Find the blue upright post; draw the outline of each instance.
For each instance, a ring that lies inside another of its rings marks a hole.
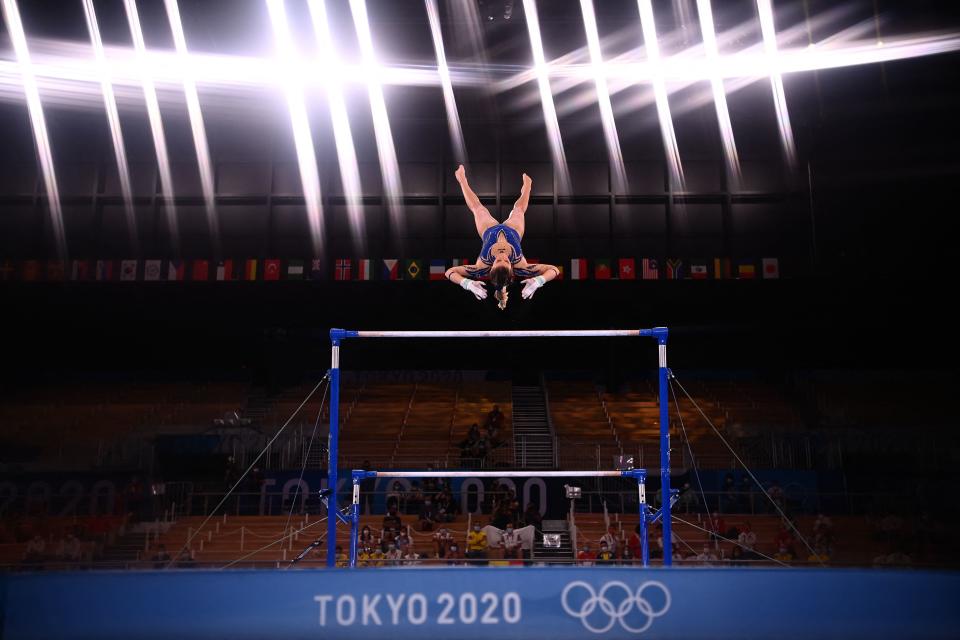
[[[337,468],[338,462],[339,401],[340,397],[340,377],[339,356],[341,331],[334,329],[331,333],[331,345],[330,396],[330,423],[328,441],[328,489],[330,493],[328,498],[327,555],[327,567],[335,567],[336,557],[336,540],[338,507],[337,494],[338,472]]]
[[[349,567],[356,567],[359,524],[359,498],[361,478],[365,476],[365,471],[360,471],[354,470],[352,473],[352,488],[351,525],[350,546]]]
[[[669,422],[667,349],[668,329],[664,327],[653,328],[653,334],[658,343],[659,357],[659,397],[660,419],[660,445],[662,526],[664,544],[663,557],[663,564],[669,567],[672,563],[672,542],[670,501],[671,497],[670,482],[670,445]]]
[[[637,475],[639,512],[640,520],[639,522],[640,530],[641,552],[642,566],[646,568],[649,564],[648,529],[649,507],[647,502],[645,488],[646,474],[645,469],[641,475]]]

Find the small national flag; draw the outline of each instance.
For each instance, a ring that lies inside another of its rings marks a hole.
[[[619,271],[618,275],[620,280],[635,280],[636,278],[635,258],[619,258],[618,263]]]
[[[216,268],[215,277],[217,281],[235,281],[234,266],[233,260],[227,259],[228,260],[219,261]]]
[[[599,259],[595,261],[595,271],[594,275],[596,280],[607,280],[611,279],[612,275],[610,260],[608,259]]]
[[[167,275],[167,281],[183,281],[185,276],[185,264],[180,260],[170,260],[168,264]]]
[[[322,269],[321,265],[322,263],[321,259],[312,259],[311,262],[310,272],[309,276],[311,280],[320,280],[322,277]]]
[[[404,279],[409,280],[424,280],[426,276],[424,268],[424,261],[417,259],[404,260]]]
[[[436,280],[445,280],[446,264],[445,260],[431,260],[429,271],[429,279],[433,281]]]
[[[144,281],[158,281],[161,279],[162,265],[162,260],[146,260],[144,264]]]
[[[63,261],[52,261],[47,263],[47,280],[53,282],[62,282],[65,278],[65,266]]]
[[[264,281],[276,281],[280,279],[281,268],[279,259],[270,259],[264,261]]]
[[[291,260],[287,262],[287,280],[304,280],[304,265],[302,260]]]
[[[714,279],[731,279],[731,264],[729,258],[714,258]]]
[[[96,264],[96,270],[95,279],[98,281],[110,281],[113,277],[113,262],[109,260],[98,260]]]
[[[756,269],[755,264],[751,263],[742,263],[738,265],[738,278],[741,279],[750,280],[755,279],[756,275]]]
[[[587,259],[572,259],[571,263],[570,280],[583,280],[587,279]]]
[[[666,279],[683,279],[682,270],[683,264],[681,259],[668,259],[667,264]]]
[[[399,280],[399,261],[396,259],[383,259],[383,280]]]
[[[71,268],[70,281],[85,281],[89,279],[90,269],[90,263],[85,260],[73,260],[71,264]]]
[[[655,259],[642,259],[642,277],[646,280],[655,280],[659,279],[659,262]]]
[[[763,279],[779,279],[779,262],[777,258],[764,258],[762,261],[763,270],[762,275]]]
[[[13,279],[15,270],[14,263],[9,260],[5,260],[1,266],[0,264],[0,281],[9,281]]]
[[[473,259],[463,258],[456,258],[452,260],[452,266],[474,266],[477,261]],[[534,261],[528,259],[528,262],[533,263]]]
[[[192,275],[192,281],[209,281],[209,262],[206,260],[196,260],[193,262]]]
[[[351,279],[352,265],[351,259],[339,259],[335,261],[335,275],[334,279],[338,281],[346,281]]]
[[[258,261],[255,259],[249,259],[245,261],[243,275],[243,279],[247,281],[256,281],[257,277]]]
[[[39,262],[35,260],[26,260],[23,264],[21,277],[23,281],[32,282],[39,280],[41,271]]]
[[[120,281],[135,281],[137,277],[138,260],[122,260],[120,267]]]
[[[708,269],[706,263],[702,262],[692,262],[690,269],[690,278],[697,280],[704,280],[708,279]]]
[[[371,259],[361,259],[357,261],[357,280],[368,281],[372,279],[371,266]]]

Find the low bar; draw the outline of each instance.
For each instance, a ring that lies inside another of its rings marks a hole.
[[[666,331],[665,327],[653,329],[616,329],[594,330],[502,330],[452,331],[378,331],[331,329],[331,337],[334,341],[349,338],[429,338],[433,339],[446,338],[518,338],[563,337],[654,337],[658,331]]]
[[[624,471],[543,471],[539,470],[527,471],[508,471],[431,471],[427,472],[369,471],[367,477],[411,478],[440,477],[455,478],[459,477],[468,478],[495,478],[518,477],[634,477],[634,470]]]

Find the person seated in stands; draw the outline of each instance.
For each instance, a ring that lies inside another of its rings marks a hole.
[[[411,514],[418,514],[425,500],[425,495],[419,481],[413,481],[411,489],[407,496],[406,513]]]
[[[745,552],[753,552],[757,540],[756,535],[752,530],[750,523],[748,522],[744,524],[743,529],[738,537],[738,542]]]
[[[349,557],[345,554],[342,546],[337,545],[335,549],[335,562],[336,566],[341,568],[349,566]]]
[[[411,547],[412,543],[405,529],[401,529],[397,534],[394,541],[400,551],[405,554]]]
[[[504,559],[522,559],[521,546],[522,542],[519,536],[515,531],[512,523],[508,523],[501,539],[501,546]]]
[[[364,567],[372,566],[372,546],[365,544],[359,547],[357,559],[357,566]]]
[[[633,532],[625,545],[624,552],[628,552],[632,558],[640,558],[642,554],[642,548],[641,529],[640,524],[636,524]],[[626,557],[626,553],[624,553],[624,557]]]
[[[622,551],[621,560],[621,564],[625,566],[631,566],[635,563],[637,558],[641,557],[641,553],[634,554],[631,547],[629,545],[625,545]]]
[[[406,494],[400,481],[394,481],[390,491],[386,496],[386,507],[388,512],[392,509],[400,510],[404,508],[406,504]]]
[[[468,534],[467,545],[467,557],[473,562],[470,564],[482,565],[486,565],[488,543],[486,534],[481,528],[480,523],[473,523],[472,531]]]
[[[816,516],[813,526],[814,542],[815,545],[821,545],[828,550],[832,547],[833,541],[833,524],[830,518],[821,513]]]
[[[447,549],[445,556],[448,565],[460,565],[464,564],[464,554],[459,544],[455,541],[452,541]]]
[[[509,505],[506,501],[502,501],[496,508],[491,520],[491,525],[499,529],[505,529],[508,524],[512,524],[513,520],[512,513]]]
[[[538,505],[532,501],[528,503],[523,515],[523,520],[524,526],[533,526],[539,531],[542,527],[542,516],[540,513]]]
[[[193,568],[196,564],[193,549],[185,548],[179,553],[177,560],[177,566],[180,568]]]
[[[813,564],[828,564],[830,561],[830,555],[824,547],[820,546],[816,546],[813,553],[808,556],[807,562]]]
[[[435,507],[431,499],[427,497],[424,501],[419,514],[419,527],[421,531],[432,531],[436,522],[438,521],[438,515]]]
[[[617,529],[615,526],[611,525],[605,534],[601,537],[600,542],[601,544],[605,544],[610,552],[615,556],[617,554],[619,543],[617,536]]]
[[[789,564],[795,560],[795,555],[791,547],[784,544],[779,544],[777,553],[773,557],[778,561]]]
[[[779,550],[787,550],[792,556],[796,556],[793,549],[795,540],[792,532],[786,523],[782,522],[774,541],[774,546]]]
[[[382,526],[383,529],[391,528],[392,529],[400,529],[402,526],[402,522],[397,512],[397,507],[393,505],[389,510],[387,515],[383,517]]]
[[[80,560],[82,553],[82,546],[80,541],[71,531],[64,539],[60,541],[57,551],[57,558],[64,561],[75,562]]]
[[[590,542],[585,542],[577,557],[578,563],[583,566],[592,566],[596,563],[597,555],[591,549]]]
[[[403,558],[403,554],[398,547],[395,542],[383,543],[384,564],[388,566],[396,566],[400,564]]]
[[[664,557],[665,549],[662,526],[657,529],[659,529],[656,541],[657,541],[656,547],[659,552],[658,557]],[[671,532],[671,540],[670,551],[671,557],[679,557],[679,545],[675,533]]]
[[[484,422],[484,427],[488,434],[488,437],[491,431],[497,432],[502,428],[505,418],[504,414],[500,410],[498,405],[494,405],[491,411],[487,415]]]
[[[446,558],[448,550],[453,541],[452,533],[445,527],[440,527],[432,536],[434,547],[434,553],[436,558]]]
[[[38,532],[29,541],[25,549],[24,562],[29,563],[39,563],[44,561],[46,557],[46,541]]]
[[[395,530],[391,527],[386,527],[381,531],[381,536],[379,540],[380,543],[384,543],[391,544],[395,541],[397,534],[399,530]]]
[[[696,556],[696,560],[706,565],[714,563],[718,560],[717,556],[712,549],[709,544],[704,544],[701,553]]]
[[[358,539],[358,544],[361,546],[370,546],[376,542],[373,533],[368,525],[364,525],[359,534]]]
[[[435,500],[439,522],[452,522],[455,518],[456,505],[454,503],[449,487],[445,487],[436,495]]]
[[[613,565],[616,556],[607,543],[601,540],[600,545],[600,550],[597,556],[597,565]]]
[[[406,566],[413,566],[420,565],[421,556],[411,547],[406,550],[403,554],[402,564]]]
[[[164,544],[160,544],[158,547],[156,552],[152,558],[155,569],[165,569],[172,559],[167,550]]]

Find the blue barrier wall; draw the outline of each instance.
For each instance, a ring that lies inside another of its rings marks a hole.
[[[960,573],[852,570],[722,569],[642,570],[618,568],[496,568],[398,569],[374,570],[99,572],[7,575],[1,578],[2,637],[7,640],[30,638],[329,638],[501,640],[512,638],[738,638],[956,638],[960,632]]]

